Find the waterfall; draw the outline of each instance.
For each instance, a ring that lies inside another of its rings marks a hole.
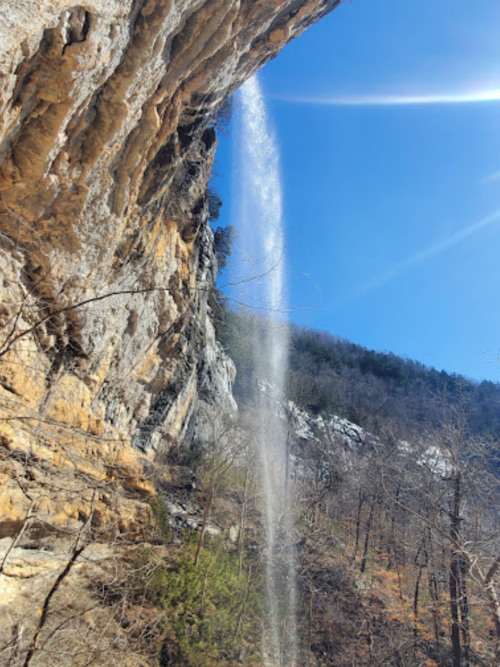
[[[279,314],[286,310],[287,300],[285,278],[284,238],[282,216],[282,191],[279,150],[272,131],[258,79],[255,75],[240,89],[241,113],[238,162],[239,186],[239,242],[249,260],[245,267],[246,277],[239,292],[240,299],[267,313],[264,319],[257,318],[253,333],[252,356],[259,384],[253,400],[256,412],[255,439],[263,497],[262,508],[266,531],[265,568],[265,592],[266,606],[263,616],[263,656],[266,667],[294,667],[296,663],[296,596],[292,506],[289,487],[286,421],[283,414],[285,377],[287,369],[289,332],[287,324]]]

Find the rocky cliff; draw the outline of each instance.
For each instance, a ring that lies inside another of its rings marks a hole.
[[[13,634],[5,650],[28,666],[37,656],[40,625],[46,621],[44,602],[57,581],[46,577],[74,564],[86,531],[98,528],[103,539],[123,535],[140,540],[149,515],[145,501],[154,490],[143,464],[156,453],[193,437],[202,401],[211,419],[235,409],[231,393],[232,365],[216,344],[207,301],[217,272],[205,196],[217,140],[212,124],[218,105],[290,40],[338,4],[340,0],[93,0],[78,5],[67,0],[0,0],[0,449],[2,456],[0,500],[1,601]],[[32,548],[54,532],[65,538],[42,553]],[[34,628],[30,639],[22,640],[22,627]]]
[[[4,271],[1,356],[5,378],[18,392],[21,374],[7,363],[30,350],[29,366],[40,370],[30,375],[31,407],[57,418],[53,407],[70,390],[87,396],[88,417],[66,415],[83,428],[97,420],[144,449],[157,446],[162,436],[181,439],[190,430],[200,382],[206,382],[204,348],[214,346],[206,305],[216,269],[207,224],[206,188],[217,139],[209,123],[220,102],[307,26],[338,4],[338,0],[183,0],[124,1],[75,4],[71,2],[0,2],[0,59],[3,75],[0,91],[0,210],[2,266]]]

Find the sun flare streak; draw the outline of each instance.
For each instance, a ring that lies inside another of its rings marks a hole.
[[[500,171],[498,171],[491,174],[490,174],[482,179],[481,183],[486,184],[492,183],[500,181]]]
[[[438,93],[406,95],[402,94],[367,94],[339,96],[335,95],[295,96],[276,96],[280,101],[301,104],[332,106],[396,106],[419,105],[441,105],[464,104],[491,102],[500,102],[500,89],[490,89],[492,90],[468,91],[449,93]]]
[[[375,277],[363,285],[351,295],[349,299],[361,296],[392,281],[408,270],[422,264],[428,260],[439,255],[486,228],[500,221],[500,208],[493,213],[481,219],[451,235],[413,255],[397,263],[385,272]]]

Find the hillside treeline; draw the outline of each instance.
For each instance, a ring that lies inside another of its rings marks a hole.
[[[325,333],[311,329],[292,327],[289,388],[291,398],[313,412],[332,411],[378,434],[384,424],[392,427],[401,437],[426,428],[437,428],[443,422],[443,409],[453,408],[465,413],[471,434],[493,433],[500,434],[500,385],[490,381],[474,382],[460,375],[436,370],[416,361],[399,357],[394,354],[377,352]]]
[[[489,381],[476,382],[458,374],[439,371],[424,364],[389,353],[377,352],[327,333],[291,324],[289,344],[288,398],[313,413],[330,412],[349,419],[377,435],[393,435],[399,438],[407,438],[426,429],[436,429],[442,424],[444,412],[456,411],[465,416],[470,435],[500,435],[500,384]],[[261,339],[268,325],[265,318],[256,313],[238,312],[223,305],[216,308],[218,337],[236,363],[238,374],[235,386],[236,397],[242,399],[246,397],[254,378],[249,351],[252,337]]]
[[[389,354],[378,353],[318,331],[291,326],[287,343],[289,350],[288,396],[302,408],[325,417],[330,411],[344,416],[380,435],[354,449],[328,427],[328,420],[309,420],[310,432],[289,427],[288,438],[295,465],[292,471],[297,558],[299,664],[315,667],[489,667],[500,664],[500,577],[498,500],[500,496],[498,440],[485,434],[498,429],[500,387],[492,382],[477,383]],[[217,319],[218,335],[237,364],[238,378],[234,389],[240,405],[240,428],[246,428],[249,440],[255,436],[255,420],[261,418],[251,400],[252,383],[258,382],[253,369],[251,348],[266,336],[269,322],[254,313],[237,313],[226,307]]]

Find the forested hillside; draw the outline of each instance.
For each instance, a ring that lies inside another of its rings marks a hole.
[[[443,414],[450,410],[461,413],[472,435],[487,434],[500,436],[500,384],[489,381],[475,382],[458,374],[439,371],[416,361],[399,357],[391,353],[376,352],[325,332],[292,325],[290,340],[290,364],[288,384],[288,397],[312,413],[331,412],[348,419],[377,435],[393,435],[400,438],[406,438],[425,429],[438,428],[443,420]],[[221,340],[235,360],[239,371],[235,388],[236,396],[244,397],[248,390],[252,375],[247,355],[249,335],[263,335],[266,319],[255,313],[238,313],[223,306],[218,306],[218,332]],[[261,332],[254,334],[254,327]]]
[[[498,446],[498,421],[500,386],[490,382],[476,383],[457,375],[451,375],[390,354],[382,354],[317,331],[292,327],[290,337],[289,405],[286,411],[292,482],[295,493],[299,634],[304,651],[304,664],[341,667],[368,665],[382,667],[491,667],[500,663],[500,609],[497,577],[500,570]],[[240,427],[252,423],[251,387],[267,378],[256,378],[247,352],[254,336],[262,341],[267,329],[266,319],[253,313],[241,313],[212,303],[217,310],[218,336],[235,360],[238,371],[235,391],[240,407]],[[355,428],[338,415],[359,423],[363,428]]]
[[[439,371],[413,360],[401,358],[391,353],[376,352],[323,332],[293,326],[291,344],[290,396],[313,411],[328,410],[336,412],[378,434],[384,424],[392,427],[398,435],[403,436],[425,427],[435,428],[441,423],[445,406],[464,412],[471,432],[500,434],[500,385],[490,381],[474,382],[458,374]]]

